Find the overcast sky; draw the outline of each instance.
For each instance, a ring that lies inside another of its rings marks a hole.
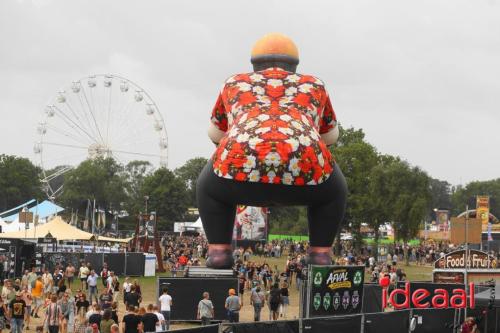
[[[364,1],[104,1],[26,1],[1,0],[0,5],[0,152],[28,157],[36,162],[33,145],[37,138],[36,128],[48,100],[54,97],[60,87],[93,73],[117,73],[141,85],[155,100],[164,117],[169,140],[169,168],[175,168],[194,156],[210,156],[214,148],[206,136],[208,118],[222,83],[232,73],[251,71],[249,56],[253,43],[265,33],[277,31],[287,34],[295,40],[300,52],[299,72],[313,74],[325,80],[339,121],[344,125],[363,129],[368,139],[380,152],[397,155],[427,171],[431,176],[457,184],[500,177],[500,3],[494,0]]]

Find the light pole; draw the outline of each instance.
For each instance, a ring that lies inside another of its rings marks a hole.
[[[145,214],[148,214],[148,201],[150,197],[146,195],[145,197],[144,195],[145,205]]]

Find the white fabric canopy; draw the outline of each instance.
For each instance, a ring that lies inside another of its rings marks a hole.
[[[79,229],[66,223],[60,216],[57,216],[45,224],[40,225],[35,228],[31,228],[25,231],[24,230],[12,232],[0,233],[0,238],[34,239],[48,237],[50,236],[60,241],[78,240],[89,241],[95,240],[95,236],[92,234]],[[99,237],[98,240],[103,241],[126,243],[131,239],[118,239],[106,237]]]

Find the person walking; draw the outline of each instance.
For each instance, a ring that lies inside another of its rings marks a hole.
[[[269,305],[271,313],[272,319],[273,320],[277,320],[278,318],[278,314],[279,306],[281,302],[281,291],[278,284],[276,282],[272,287],[269,293]]]
[[[88,276],[90,273],[90,271],[87,265],[83,262],[82,262],[80,267],[79,270],[79,276],[81,283],[81,289],[84,290],[88,289],[88,285],[87,282]]]
[[[168,290],[169,289],[165,288],[163,290],[163,294],[160,296],[158,300],[160,304],[160,311],[164,317],[166,330],[169,330],[170,324],[170,317],[172,302],[172,297],[168,294]]]
[[[239,322],[239,312],[242,306],[241,303],[240,299],[236,294],[236,293],[235,289],[230,288],[228,292],[229,296],[226,298],[225,305],[225,309],[227,310],[227,314],[229,322]]]
[[[35,282],[34,286],[31,291],[32,296],[33,300],[33,308],[31,312],[31,315],[35,318],[39,318],[38,313],[39,310],[42,305],[43,301],[43,295],[44,289],[42,280],[42,276],[39,276]]]
[[[128,306],[126,314],[123,317],[121,324],[121,333],[138,333],[138,327],[141,322],[141,318],[135,313],[135,307],[133,306]]]
[[[55,294],[51,296],[51,301],[49,305],[47,307],[44,322],[44,326],[47,326],[48,328],[49,333],[58,333],[59,331],[59,325],[62,318],[62,312],[60,307],[58,303],[57,294],[56,296]]]
[[[98,277],[94,270],[91,270],[91,271],[87,278],[88,294],[88,298],[89,302],[92,302],[92,297],[93,295],[97,303],[98,301],[99,303],[98,296],[97,283]]]
[[[250,297],[250,305],[253,305],[254,309],[254,321],[257,321],[256,322],[260,321],[260,317],[262,308],[265,301],[265,295],[261,290],[260,286],[255,287],[257,288],[252,289],[252,291]]]
[[[24,320],[26,312],[26,304],[22,297],[22,292],[17,291],[15,295],[15,299],[12,300],[9,304],[9,312],[11,320],[11,333],[22,333],[23,329]]]
[[[156,332],[156,325],[158,324],[159,320],[157,316],[153,313],[153,304],[149,304],[147,307],[147,312],[143,315],[141,320],[143,325],[143,329],[145,333],[152,332]]]
[[[70,290],[73,283],[76,269],[75,268],[71,263],[68,263],[68,265],[66,268],[65,272],[65,276],[67,280],[68,284],[68,287]]]
[[[212,302],[209,298],[209,293],[204,291],[203,295],[203,299],[199,301],[198,305],[197,316],[197,320],[201,320],[201,324],[202,326],[209,325],[214,317],[214,307]]]
[[[279,295],[281,296],[280,303],[280,316],[284,318],[287,318],[287,311],[289,304],[289,294],[288,283],[284,282],[281,289],[280,290],[281,294]]]
[[[134,308],[139,307],[141,300],[141,296],[136,292],[135,285],[132,285],[131,287],[131,291],[127,294],[125,302],[126,306],[128,307],[132,306]]]
[[[106,309],[103,314],[100,323],[100,332],[103,333],[111,333],[111,326],[116,323],[111,318],[112,313],[111,309]]]

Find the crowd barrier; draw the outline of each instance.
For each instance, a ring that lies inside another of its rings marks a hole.
[[[381,332],[388,333],[455,333],[460,331],[460,326],[464,319],[463,309],[453,309],[415,309],[387,312],[330,317],[281,321],[234,323],[223,323],[218,325],[204,326],[179,332],[200,333],[215,333],[217,329],[219,333],[321,333],[325,332],[346,333],[377,333]],[[488,326],[483,320],[479,324],[479,330],[483,333],[498,333],[498,323],[493,319]],[[415,325],[413,331],[410,327],[412,319]],[[496,314],[494,309],[491,314]]]
[[[78,270],[82,261],[90,263],[93,269],[98,273],[102,270],[103,264],[107,263],[109,270],[113,271],[119,276],[144,276],[145,262],[145,258],[144,253],[140,252],[118,253],[95,253],[53,252],[45,252],[43,255],[43,266],[47,268],[52,272],[56,264],[60,264],[64,266],[70,263]]]

